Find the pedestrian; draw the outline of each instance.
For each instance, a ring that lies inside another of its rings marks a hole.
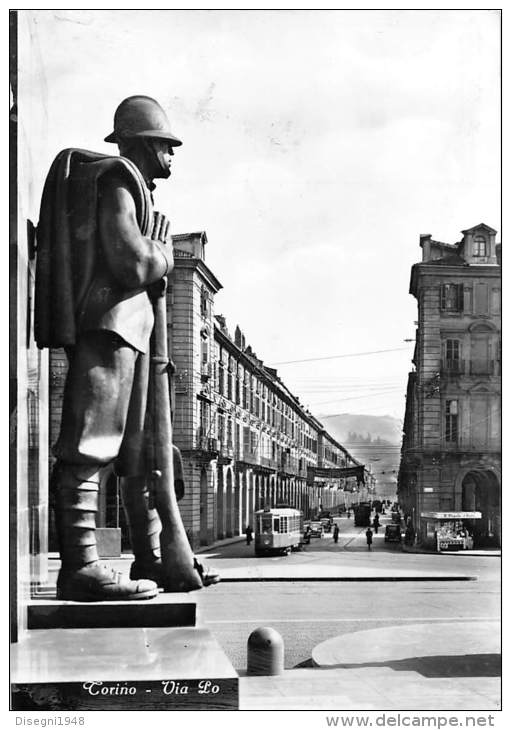
[[[351,514],[350,509],[348,509],[347,514],[347,518],[350,519]]]
[[[338,542],[339,536],[339,528],[337,524],[335,524],[333,532],[333,537],[334,541],[337,545]]]
[[[371,548],[373,536],[372,530],[369,526],[368,528],[365,534],[366,534],[366,540],[369,552],[370,550],[371,552]]]
[[[373,520],[373,526],[375,534],[378,534],[379,522],[379,518],[377,514],[376,514]]]
[[[246,543],[248,547],[251,544],[252,540],[253,531],[250,525],[247,525],[245,530],[246,538]]]

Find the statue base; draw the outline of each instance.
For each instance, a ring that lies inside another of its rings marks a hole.
[[[31,631],[26,639],[13,646],[11,652],[12,710],[90,711],[94,710],[235,710],[239,707],[237,674],[218,643],[206,628],[177,628],[53,629]]]
[[[49,596],[31,599],[27,605],[27,628],[36,630],[48,629],[119,628],[148,627],[173,627],[196,626],[196,601],[187,593],[162,593],[150,600],[131,601],[91,602],[84,603],[58,600]]]
[[[92,710],[238,710],[238,675],[210,630],[196,626],[196,599],[189,594],[161,594],[149,601],[83,603],[56,601],[53,587],[48,586],[46,594],[29,601],[27,607],[28,628],[19,641],[11,646],[12,710],[27,710],[83,711]]]

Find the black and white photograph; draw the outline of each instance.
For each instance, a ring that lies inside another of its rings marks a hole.
[[[17,725],[108,727],[132,710],[151,727],[168,727],[174,719],[234,729],[240,723],[313,727],[505,727],[502,685],[502,417],[501,413],[502,83],[502,11],[498,9],[67,9],[9,10],[9,471],[10,719]]]

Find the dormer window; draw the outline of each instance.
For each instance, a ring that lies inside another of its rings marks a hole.
[[[486,239],[483,235],[475,235],[473,241],[473,257],[487,257]]]

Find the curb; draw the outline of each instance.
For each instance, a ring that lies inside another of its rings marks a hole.
[[[501,551],[499,550],[485,552],[477,550],[477,551],[462,550],[458,551],[439,551],[422,549],[418,547],[414,548],[406,548],[402,546],[402,553],[448,556],[484,557],[501,557]]]
[[[245,536],[236,536],[231,538],[227,538],[223,540],[217,541],[208,545],[202,546],[194,550],[193,549],[194,554],[201,554],[222,547],[239,542],[243,542],[246,540]]]
[[[424,582],[441,581],[445,582],[450,581],[475,581],[479,579],[475,576],[466,576],[461,575],[457,576],[388,576],[384,577],[374,576],[362,576],[360,577],[338,576],[305,577],[277,576],[272,577],[258,576],[234,577],[225,577],[221,576],[221,583],[263,582]]]

